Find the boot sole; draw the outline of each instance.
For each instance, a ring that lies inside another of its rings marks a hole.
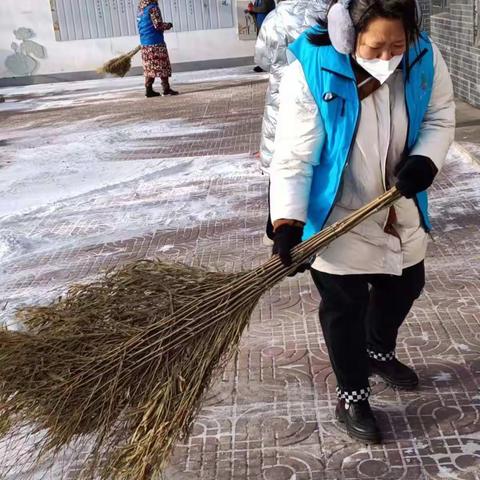
[[[382,438],[380,434],[373,435],[363,434],[355,430],[351,429],[342,417],[335,413],[336,418],[339,423],[340,429],[346,433],[350,437],[355,440],[369,444],[373,445],[382,443]]]

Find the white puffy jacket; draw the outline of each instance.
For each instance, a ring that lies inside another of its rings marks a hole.
[[[324,17],[328,0],[281,0],[275,9],[266,18],[259,33],[255,49],[255,63],[270,73],[269,84],[267,92],[262,128],[262,133],[260,151],[261,166],[263,171],[267,173],[271,162],[276,127],[276,123],[279,106],[279,86],[285,68],[288,64],[288,47],[300,34],[307,27],[314,24],[319,17]]]
[[[280,87],[279,100],[280,104],[272,163],[270,169],[270,201],[272,221],[283,219],[306,221],[313,167],[319,162],[325,133],[318,107],[309,89],[300,63],[296,60],[286,68]],[[408,119],[405,106],[403,76],[398,70],[383,86],[362,101],[362,111],[358,130],[349,163],[345,169],[341,188],[327,225],[346,216],[385,191],[388,185],[395,184],[395,169],[401,158],[406,140]],[[318,255],[312,268],[334,274],[382,273],[400,275],[403,269],[418,263],[425,257],[427,236],[420,223],[419,213],[414,201],[403,198],[394,204],[397,218],[394,224],[398,237],[384,231],[389,211],[380,211],[332,243]],[[440,171],[454,136],[455,110],[452,82],[444,60],[437,46],[433,44],[435,74],[430,102],[416,143],[410,154],[430,157]]]

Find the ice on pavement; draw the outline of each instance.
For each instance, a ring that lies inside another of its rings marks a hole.
[[[72,248],[130,238],[160,229],[170,229],[197,224],[209,218],[222,219],[232,217],[231,202],[219,202],[215,195],[208,195],[201,201],[193,200],[191,195],[198,187],[198,182],[217,177],[259,175],[255,160],[249,154],[132,160],[117,158],[118,152],[112,152],[112,143],[128,151],[147,146],[150,136],[161,142],[175,142],[177,137],[208,132],[212,129],[188,123],[180,119],[154,122],[131,122],[104,128],[96,128],[94,120],[85,122],[77,122],[69,126],[23,130],[23,137],[15,138],[15,132],[6,132],[9,143],[2,149],[4,157],[12,162],[1,170],[0,183],[0,269],[5,262],[11,263],[19,256],[66,247]],[[159,208],[159,199],[169,196],[169,212]],[[177,212],[173,220],[170,209]]]
[[[235,216],[236,198],[222,199],[207,188],[198,196],[199,184],[226,177],[241,177],[243,182],[260,175],[256,160],[248,153],[233,155],[214,155],[168,158],[158,158],[158,149],[153,158],[148,156],[149,149],[171,146],[224,128],[223,124],[204,125],[180,118],[166,120],[120,119],[100,114],[88,119],[60,122],[51,126],[36,126],[31,122],[21,126],[4,124],[2,131],[0,174],[0,281],[3,287],[14,284],[26,276],[35,277],[49,269],[48,265],[34,263],[19,272],[14,267],[18,261],[65,249],[81,248],[135,237],[160,230],[168,230],[197,225],[208,219],[220,220]],[[37,111],[40,105],[51,102],[53,92],[64,98],[73,95],[96,102],[99,97],[111,102],[115,91],[110,90],[112,81],[96,80],[92,81],[18,87],[0,90],[7,99],[7,107],[10,95],[28,111]],[[9,298],[8,308],[0,303],[0,319],[9,318],[16,304],[45,298],[47,286],[36,285],[0,298]],[[183,81],[225,79],[239,80],[251,78],[250,67],[178,75]],[[119,90],[138,88],[139,78],[131,77],[119,80]],[[36,95],[34,99],[17,100],[32,92]],[[165,202],[168,197],[168,211],[158,206]],[[136,159],[127,158],[132,153]]]
[[[136,98],[125,98],[124,94],[130,92],[137,91],[141,92],[143,88],[143,76],[131,76],[123,78],[110,77],[99,79],[80,81],[30,85],[0,88],[0,94],[5,98],[5,102],[0,104],[0,112],[17,111],[34,111],[56,109],[88,104],[93,102],[97,104],[106,103],[120,98],[124,101],[135,102]],[[206,70],[194,72],[186,72],[174,73],[170,83],[177,85],[225,81],[232,82],[242,82],[266,79],[268,75],[253,72],[251,65],[231,68]]]

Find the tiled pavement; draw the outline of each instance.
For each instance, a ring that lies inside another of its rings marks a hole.
[[[335,384],[317,319],[318,295],[307,274],[287,280],[265,295],[254,315],[235,360],[212,388],[190,438],[177,449],[165,477],[169,480],[247,480],[398,479],[454,479],[471,480],[480,478],[480,195],[480,170],[454,153],[431,194],[436,238],[430,246],[427,262],[427,287],[401,331],[397,355],[416,368],[422,380],[418,392],[393,391],[377,378],[371,379],[374,392],[373,404],[386,439],[383,445],[366,447],[349,439],[334,422]],[[259,176],[216,177],[194,184],[195,200],[203,201],[209,195],[236,213],[225,221],[210,220],[177,229],[161,229],[141,237],[69,250],[64,248],[42,256],[26,256],[6,268],[15,280],[2,286],[4,294],[15,302],[33,289],[82,279],[99,271],[136,258],[156,256],[230,271],[255,266],[267,259],[270,251],[261,244],[265,216],[266,178]],[[101,128],[109,128],[109,114],[119,119],[188,119],[189,123],[223,126],[216,132],[171,139],[139,141],[134,149],[123,149],[121,139],[111,147],[132,161],[147,156],[154,158],[212,154],[218,155],[253,152],[258,144],[265,82],[227,82],[184,86],[182,96],[150,102],[139,97],[141,92],[126,92],[123,102],[102,102],[102,113],[106,119]],[[70,109],[10,114],[8,124],[45,123],[79,122],[99,113],[92,105]],[[168,192],[151,191],[134,194],[151,196],[161,209],[168,210]],[[73,229],[72,225],[50,223],[47,216],[32,229]],[[43,274],[29,275],[31,265],[44,264]],[[75,228],[96,228],[77,221]]]

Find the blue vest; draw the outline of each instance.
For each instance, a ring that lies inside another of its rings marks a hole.
[[[359,124],[361,106],[350,56],[338,53],[332,46],[315,46],[310,43],[307,36],[310,33],[324,33],[320,26],[316,26],[303,34],[290,46],[290,50],[301,63],[308,86],[318,106],[326,134],[319,165],[314,168],[306,225],[304,231],[304,240],[319,232],[324,226],[334,206],[344,170],[349,160]],[[405,153],[409,152],[416,143],[432,91],[434,74],[432,45],[427,36],[423,33],[418,41],[408,52],[410,71],[407,76],[406,59],[408,54],[404,55],[403,66],[406,104],[409,124]],[[431,229],[428,213],[428,205],[427,192],[418,193],[415,200],[420,213],[422,224],[427,232]]]
[[[266,13],[257,13],[256,16],[256,22],[257,28],[259,31],[267,15]]]
[[[255,16],[255,20],[257,28],[258,32],[259,31],[263,23],[269,12],[273,10],[274,8],[275,10],[275,6],[268,12],[264,13],[256,13]],[[263,0],[255,0],[254,5],[255,7],[259,7],[263,5]]]
[[[140,36],[140,42],[142,46],[147,46],[161,44],[165,44],[164,37],[164,33],[155,29],[154,25],[151,19],[150,14],[151,9],[158,6],[154,4],[150,4],[137,14],[137,23]]]

